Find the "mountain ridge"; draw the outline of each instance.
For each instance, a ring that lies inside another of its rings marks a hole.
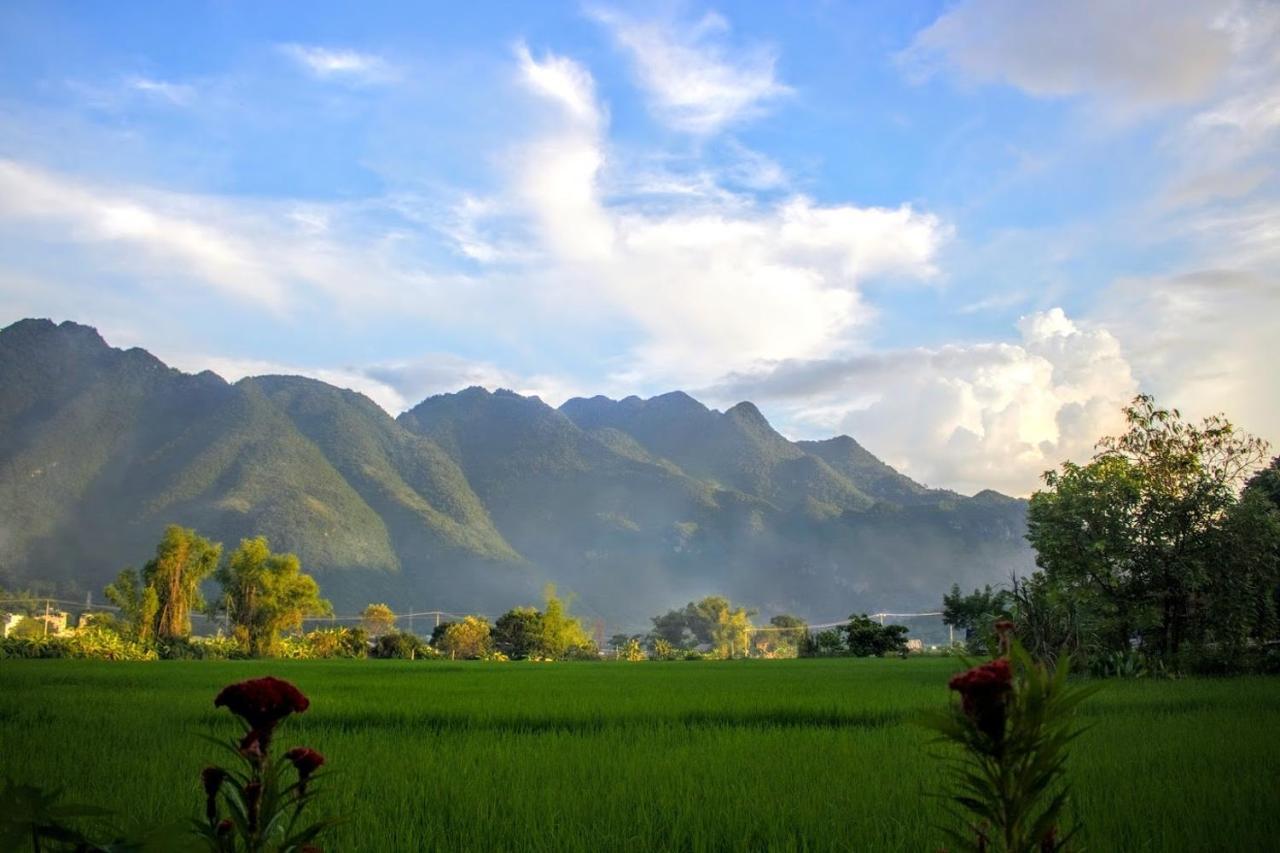
[[[142,348],[114,349],[91,326],[24,319],[0,330],[0,519],[0,581],[35,578],[96,590],[124,565],[144,561],[164,523],[176,520],[232,545],[240,536],[266,534],[274,547],[297,551],[334,601],[351,609],[384,598],[401,607],[430,600],[491,613],[532,598],[545,580],[577,593],[584,611],[631,626],[688,596],[720,591],[767,610],[820,611],[839,599],[850,609],[932,603],[951,582],[994,582],[1031,564],[1022,533],[1026,502],[983,492],[971,498],[915,483],[844,435],[820,441],[791,441],[777,432],[754,404],[745,400],[720,413],[679,390],[648,398],[574,398],[557,407],[508,390],[473,387],[429,397],[394,418],[363,394],[302,376],[254,376],[230,384],[209,370],[192,375],[169,367]]]

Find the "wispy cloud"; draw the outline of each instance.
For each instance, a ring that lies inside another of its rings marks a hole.
[[[153,79],[145,77],[135,76],[127,79],[125,84],[128,88],[141,94],[179,106],[187,106],[193,101],[196,91],[194,86]]]
[[[1232,12],[1243,4],[1233,0],[1177,0],[1154,7],[1145,0],[1083,0],[1067,4],[1052,0],[967,0],[953,7],[920,33],[898,58],[913,76],[924,77],[946,68],[978,83],[1004,83],[1038,96],[1102,95],[1132,104],[1164,104],[1193,101],[1210,93],[1231,65],[1233,51]]]
[[[288,43],[279,46],[280,51],[315,77],[362,83],[385,83],[395,79],[394,69],[386,60],[379,56],[350,49]]]
[[[767,45],[733,46],[728,41],[730,27],[726,18],[711,12],[692,24],[670,20],[639,20],[610,9],[594,8],[588,14],[608,29],[616,41],[631,57],[657,117],[677,129],[700,135],[712,134],[729,125],[762,115],[768,103],[792,92],[777,76],[775,51]]]

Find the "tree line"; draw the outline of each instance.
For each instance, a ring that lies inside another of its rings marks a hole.
[[[298,557],[291,553],[272,553],[265,537],[244,538],[226,560],[222,559],[223,546],[204,537],[191,529],[169,524],[157,546],[155,555],[140,571],[127,567],[103,592],[120,609],[119,630],[136,643],[180,643],[190,639],[192,613],[225,617],[235,641],[251,656],[270,656],[276,651],[282,632],[301,628],[304,617],[331,615],[333,606],[320,596],[318,583],[303,571]],[[212,577],[220,586],[220,595],[212,601],[205,601],[200,586]]]
[[[995,620],[1011,617],[1026,648],[1043,658],[1065,651],[1098,671],[1280,669],[1280,456],[1266,464],[1266,442],[1240,431],[1220,414],[1194,424],[1142,394],[1124,409],[1127,432],[1099,440],[1095,456],[1085,464],[1068,462],[1044,475],[1044,487],[1031,495],[1027,536],[1036,553],[1037,571],[1001,590],[983,589],[964,595],[956,586],[944,599],[944,621],[964,631],[973,650],[988,652]]]

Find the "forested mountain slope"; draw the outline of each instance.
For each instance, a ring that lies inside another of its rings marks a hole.
[[[574,399],[556,409],[533,397],[478,388],[432,397],[394,419],[363,395],[302,377],[264,376],[229,384],[211,372],[184,375],[140,349],[114,350],[89,326],[27,319],[0,330],[0,584],[37,580],[95,592],[123,566],[144,562],[165,523],[178,521],[232,546],[240,537],[265,534],[274,547],[297,552],[341,611],[384,599],[396,606],[496,612],[532,598],[547,579],[578,596],[580,610],[619,625],[643,626],[645,616],[702,593],[721,592],[767,611],[789,610],[815,617],[847,615],[853,609],[926,606],[952,582],[995,582],[1032,564],[1023,536],[1025,502],[987,492],[970,498],[916,484],[845,436],[818,442],[789,442],[748,402],[719,413],[678,391],[647,400]]]

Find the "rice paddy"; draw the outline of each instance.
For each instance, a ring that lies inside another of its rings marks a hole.
[[[311,710],[284,723],[280,744],[313,746],[329,758],[323,806],[345,821],[324,845],[329,850],[533,850],[537,851],[776,850],[934,851],[942,847],[939,762],[914,716],[947,700],[946,679],[957,663],[946,659],[880,660],[829,659],[784,661],[509,664],[381,661],[112,663],[64,660],[0,662],[0,776],[65,789],[68,798],[112,808],[122,828],[187,820],[201,809],[198,770],[219,755],[199,734],[223,737],[239,731],[229,713],[214,710],[211,700],[222,684],[271,673],[293,681],[312,699]],[[1071,755],[1070,774],[1088,849],[1111,851],[1276,850],[1280,834],[1280,678],[1110,681],[1084,708],[1080,721],[1089,727]]]

